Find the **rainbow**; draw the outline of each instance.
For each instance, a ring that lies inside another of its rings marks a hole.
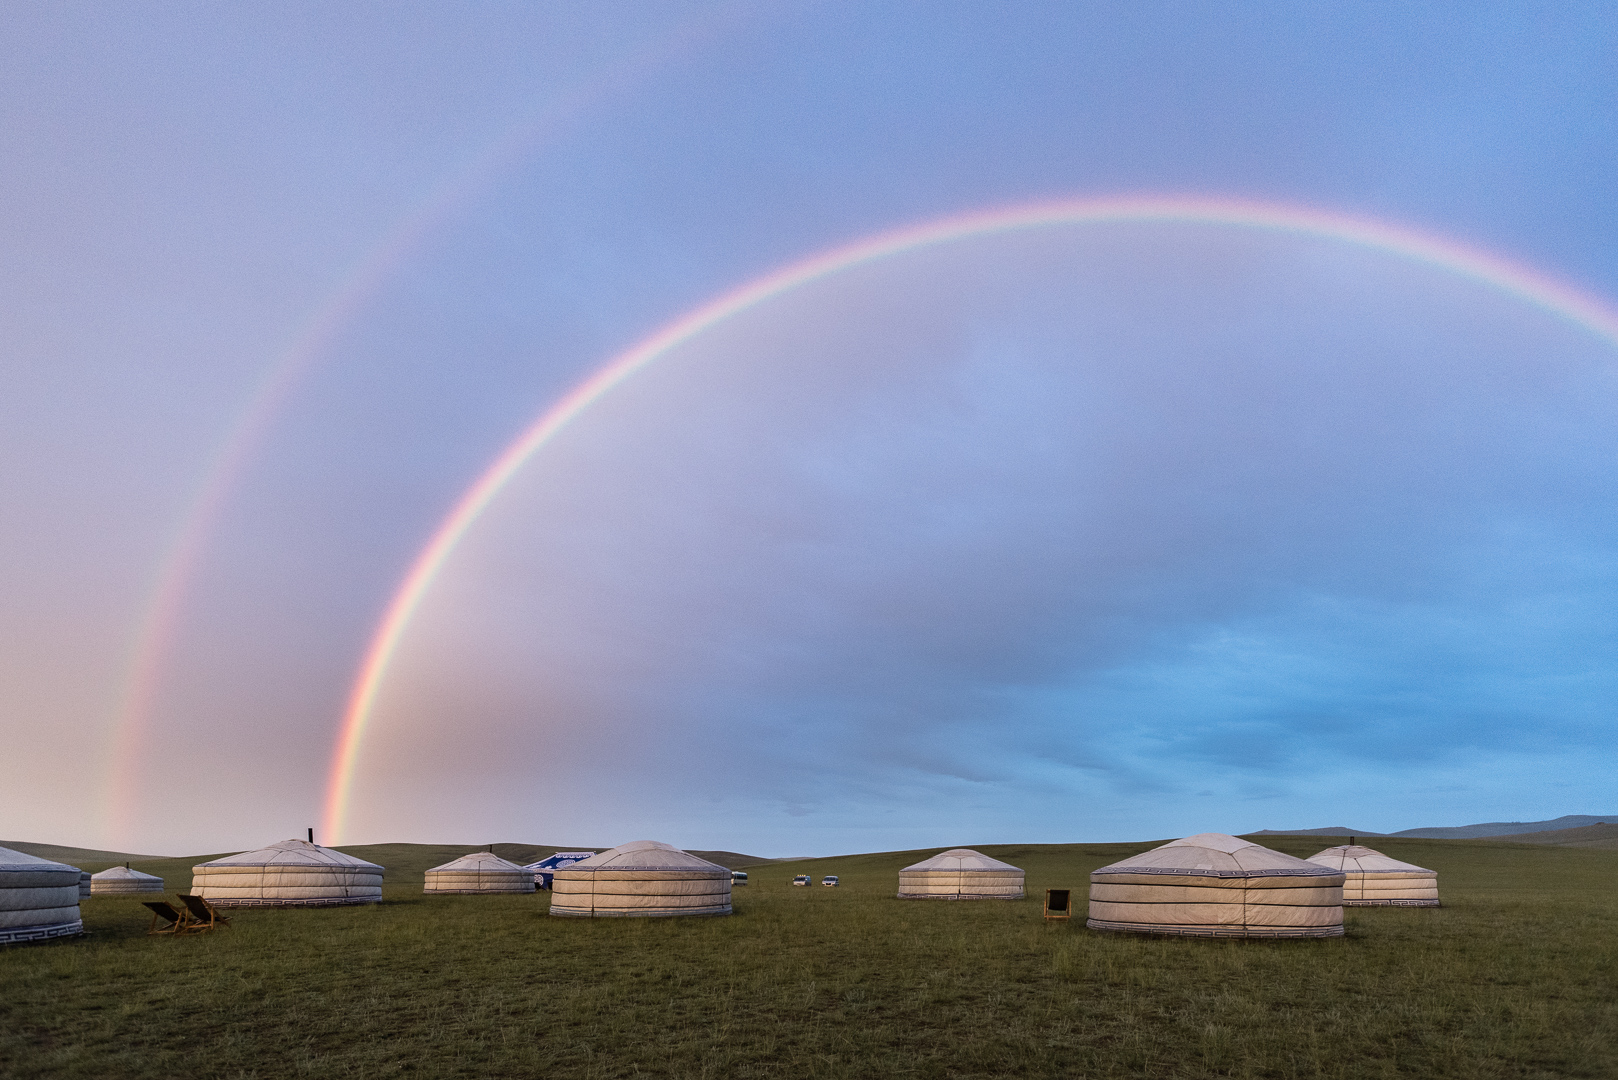
[[[1618,346],[1618,312],[1591,296],[1528,267],[1438,236],[1396,225],[1321,210],[1229,199],[1165,196],[1130,196],[1028,204],[944,218],[881,233],[796,262],[745,284],[684,315],[604,365],[550,407],[502,451],[454,505],[410,567],[385,610],[358,669],[341,723],[327,783],[322,830],[331,843],[342,842],[361,745],[393,656],[418,606],[466,533],[525,463],[571,421],[638,371],[717,324],[798,287],[866,263],[930,246],[992,233],[1086,224],[1159,222],[1221,225],[1318,236],[1385,252],[1441,268],[1500,289],[1581,326]]]
[[[545,142],[613,95],[619,96],[724,28],[720,17],[708,17],[684,24],[638,48],[504,132],[453,171],[417,205],[393,225],[381,242],[356,263],[299,328],[291,343],[259,383],[203,470],[178,526],[159,561],[124,662],[119,695],[112,714],[101,788],[103,831],[109,844],[116,847],[136,797],[136,780],[167,657],[173,650],[187,595],[229,499],[298,386],[342,332],[397,273],[410,264],[430,238]]]

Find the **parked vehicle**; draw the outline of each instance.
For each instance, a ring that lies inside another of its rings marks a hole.
[[[801,874],[794,877],[792,884],[795,886],[809,886],[813,883],[810,875]]]
[[[744,885],[748,884],[748,876],[746,872],[742,871],[731,871],[732,882],[733,886]]]
[[[839,877],[835,875],[830,875],[822,878],[821,885],[829,887],[837,887],[839,884]]]

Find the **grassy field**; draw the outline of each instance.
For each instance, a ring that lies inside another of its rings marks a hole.
[[[384,904],[361,908],[237,912],[234,928],[195,938],[145,938],[146,914],[134,899],[95,898],[83,905],[88,939],[0,950],[0,1073],[7,1076],[201,1078],[302,1077],[1005,1077],[1618,1077],[1618,852],[1515,843],[1377,839],[1379,849],[1440,871],[1443,909],[1350,909],[1346,938],[1323,941],[1245,942],[1112,937],[1040,918],[1045,887],[1084,889],[1089,869],[1152,845],[990,846],[981,850],[1027,868],[1030,899],[1022,902],[912,902],[893,899],[897,869],[926,853],[897,853],[753,866],[730,919],[568,920],[546,918],[547,896],[424,898],[420,871],[468,849],[397,846],[348,849],[391,867]],[[135,862],[177,891],[188,885],[190,859]],[[1333,840],[1265,837],[1268,846],[1306,856]],[[841,875],[841,889],[789,887],[796,872]]]

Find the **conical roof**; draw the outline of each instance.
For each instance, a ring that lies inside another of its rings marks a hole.
[[[0,872],[14,871],[23,872],[70,871],[76,875],[83,873],[78,868],[62,863],[30,855],[0,846]]]
[[[526,868],[499,857],[488,851],[478,851],[458,858],[450,862],[430,869],[428,873],[443,871],[488,872],[501,872],[526,873]]]
[[[154,882],[160,884],[164,880],[160,877],[140,872],[124,866],[116,866],[92,875],[91,880],[95,882]]]
[[[958,848],[948,850],[930,858],[904,868],[901,872],[963,872],[1020,871],[1017,867],[982,854],[972,849]]]
[[[381,871],[383,867],[330,848],[326,848],[298,839],[289,839],[255,850],[214,860],[194,866],[193,870],[209,867],[266,867],[297,866],[308,867],[323,866],[349,868],[367,868]]]
[[[1309,857],[1308,861],[1345,873],[1384,873],[1397,872],[1428,875],[1436,872],[1392,858],[1374,849],[1361,845],[1341,845],[1328,848]]]
[[[1205,833],[1180,839],[1098,869],[1093,874],[1150,874],[1231,877],[1312,876],[1333,873],[1323,865],[1296,858],[1227,834]]]
[[[636,841],[613,848],[563,868],[566,872],[600,870],[708,870],[721,871],[728,877],[730,870],[667,844],[653,841]]]

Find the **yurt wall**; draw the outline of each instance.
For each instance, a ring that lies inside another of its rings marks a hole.
[[[658,841],[640,841],[614,848],[554,872],[550,914],[567,917],[650,917],[692,915],[731,915],[731,871]]]
[[[1360,845],[1344,845],[1326,849],[1310,857],[1309,861],[1345,873],[1344,906],[1392,906],[1435,907],[1440,905],[1436,872],[1394,859],[1374,849]]]
[[[940,854],[902,869],[899,873],[898,897],[902,899],[1020,899],[1024,897],[1024,870],[986,856],[972,849],[951,849]]]
[[[534,893],[536,889],[533,872],[486,851],[472,853],[425,872],[424,892],[430,894]]]
[[[1343,874],[1225,834],[1210,833],[1184,838],[1096,870],[1091,877],[1088,927],[1102,930],[1187,936],[1305,938],[1343,935]]]
[[[42,940],[80,933],[83,929],[79,906],[79,885],[82,873],[78,868],[0,847],[0,945]]]
[[[193,866],[192,892],[221,907],[270,906],[328,906],[376,903],[380,901],[384,867],[303,840],[291,839],[260,849]]]
[[[90,876],[92,895],[125,895],[163,893],[164,889],[163,878],[133,870],[125,866],[117,866]]]

